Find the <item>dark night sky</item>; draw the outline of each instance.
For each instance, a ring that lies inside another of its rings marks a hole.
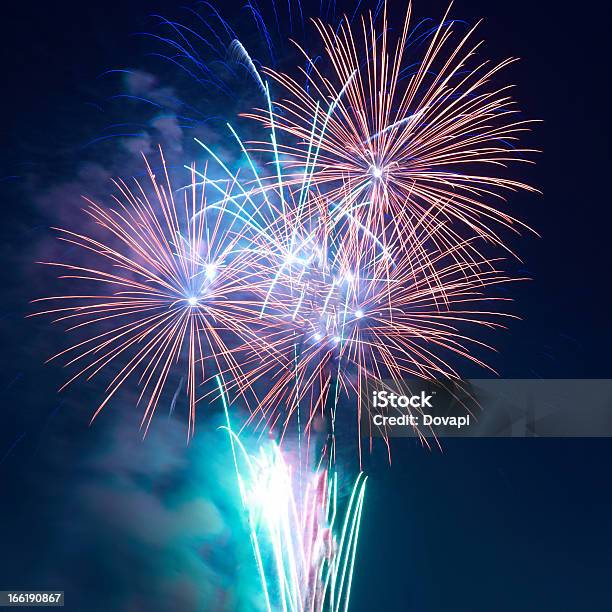
[[[42,209],[31,189],[49,190],[54,183],[70,181],[82,159],[96,155],[96,149],[80,149],[105,128],[92,103],[109,94],[101,74],[111,68],[137,64],[151,47],[135,34],[152,28],[151,14],[176,15],[176,3],[137,1],[117,3],[13,3],[3,9],[3,141],[0,175],[4,298],[0,313],[2,344],[0,381],[0,589],[65,587],[69,610],[145,610],[134,590],[147,588],[145,579],[129,583],[93,537],[85,537],[78,554],[61,549],[75,548],[74,539],[97,529],[93,514],[69,518],[83,508],[73,492],[92,472],[91,444],[103,445],[116,411],[94,432],[87,428],[87,389],[58,406],[56,391],[63,373],[41,364],[53,348],[44,327],[23,319],[34,290],[30,262],[38,255],[36,245],[56,211]],[[422,612],[555,611],[605,610],[611,607],[612,535],[611,440],[466,439],[445,442],[444,452],[426,452],[408,442],[396,442],[392,467],[373,462],[351,610],[411,610]],[[526,236],[513,242],[532,281],[512,289],[521,318],[493,340],[500,351],[487,359],[506,378],[612,378],[610,295],[610,146],[608,102],[610,14],[603,4],[584,2],[567,11],[558,2],[491,2],[463,0],[455,2],[452,15],[472,23],[485,16],[480,34],[486,39],[486,54],[496,59],[518,54],[522,61],[509,72],[527,116],[543,119],[528,142],[544,151],[527,176],[545,195],[518,194],[512,201],[516,215],[541,233],[541,238]],[[441,16],[445,2],[416,1],[417,15]],[[133,572],[147,576],[143,557],[133,557]],[[154,476],[144,473],[128,476],[132,481]],[[240,16],[240,9],[227,6],[226,14]],[[88,592],[98,602],[83,607]],[[73,407],[79,418],[65,415]],[[130,444],[141,444],[135,434]]]

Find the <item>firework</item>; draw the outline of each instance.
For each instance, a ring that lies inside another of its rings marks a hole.
[[[405,378],[459,378],[450,356],[466,359],[486,367],[473,350],[477,345],[487,347],[461,330],[470,326],[503,327],[504,314],[494,304],[505,300],[485,288],[513,280],[495,267],[495,260],[485,261],[480,268],[459,264],[450,252],[430,251],[428,262],[421,261],[419,247],[410,248],[410,243],[421,244],[419,235],[406,233],[404,245],[388,242],[391,261],[380,254],[373,242],[366,240],[313,242],[289,263],[282,264],[274,279],[273,297],[266,306],[274,315],[264,317],[262,333],[271,347],[284,356],[286,367],[280,370],[265,363],[258,365],[259,373],[266,372],[273,384],[260,402],[259,421],[274,427],[279,421],[284,431],[301,407],[303,428],[308,431],[318,415],[333,420],[341,396],[351,397],[359,421],[367,384],[389,379],[399,384]]]
[[[138,400],[145,403],[142,425],[145,435],[173,369],[178,369],[183,378],[171,402],[172,408],[184,379],[189,403],[189,437],[194,433],[198,385],[217,372],[229,373],[239,384],[242,379],[241,368],[233,353],[237,343],[247,341],[253,346],[257,339],[248,315],[259,302],[257,274],[258,256],[249,246],[249,226],[240,223],[240,217],[227,211],[233,200],[231,184],[215,183],[215,196],[211,202],[206,196],[206,170],[201,173],[192,168],[190,185],[174,193],[162,155],[163,178],[159,181],[147,161],[148,185],[136,180],[132,189],[123,180],[115,183],[119,193],[114,199],[115,207],[107,209],[89,199],[84,211],[100,230],[87,235],[59,228],[59,239],[74,247],[80,263],[41,262],[63,270],[61,278],[81,285],[83,292],[42,298],[34,302],[54,304],[52,308],[39,311],[36,315],[53,315],[56,322],[68,325],[67,330],[87,333],[86,337],[50,358],[63,358],[78,370],[62,388],[81,377],[91,378],[110,371],[112,379],[106,388],[105,397],[94,413],[92,420],[131,377],[142,387]]]
[[[490,329],[502,327],[507,314],[494,307],[507,299],[493,295],[486,288],[515,280],[498,269],[500,260],[472,257],[468,263],[459,254],[481,238],[474,237],[456,242],[452,247],[441,248],[439,237],[446,225],[432,211],[417,224],[408,208],[397,212],[394,223],[383,229],[367,217],[360,220],[356,205],[349,209],[330,198],[314,180],[314,164],[294,182],[277,154],[275,116],[268,96],[272,163],[257,165],[232,127],[253,175],[243,176],[243,193],[248,194],[249,206],[265,223],[265,230],[257,230],[258,252],[265,255],[267,275],[259,285],[266,295],[259,307],[258,336],[274,359],[249,358],[246,373],[248,384],[266,380],[267,391],[260,385],[259,399],[249,421],[284,434],[292,423],[309,436],[313,425],[325,420],[333,437],[337,408],[342,397],[352,398],[359,424],[367,384],[387,379],[399,384],[404,378],[459,378],[451,359],[457,356],[487,368],[473,349],[490,347],[466,334],[464,327],[484,326]],[[235,177],[209,147],[203,146],[232,181]],[[274,168],[272,173],[257,170],[260,166]],[[226,386],[229,391],[236,384],[228,380]]]
[[[385,5],[380,22],[371,14],[356,25],[345,17],[338,27],[314,20],[328,62],[316,62],[299,46],[308,64],[298,77],[262,66],[213,7],[205,5],[215,16],[203,35],[164,19],[176,39],[160,37],[174,51],[167,59],[181,70],[237,100],[221,76],[225,70],[262,94],[265,103],[251,112],[246,142],[231,124],[220,147],[196,138],[206,161],[185,166],[190,180],[174,189],[162,155],[160,180],[147,161],[148,181],[116,182],[118,193],[111,208],[87,200],[86,213],[93,224],[91,232],[57,231],[79,260],[43,263],[59,269],[71,289],[64,295],[34,300],[57,322],[83,337],[52,357],[77,370],[67,382],[104,376],[110,380],[92,420],[129,381],[137,382],[144,409],[141,425],[145,436],[158,406],[167,400],[172,413],[184,388],[188,399],[188,438],[192,436],[201,399],[218,399],[223,405],[237,482],[266,609],[287,612],[348,611],[367,478],[360,472],[348,496],[341,496],[336,461],[336,434],[341,406],[351,405],[358,425],[359,461],[362,453],[362,416],[371,386],[402,386],[407,378],[458,379],[457,357],[487,368],[478,351],[491,348],[469,330],[501,328],[507,316],[499,306],[509,299],[492,293],[491,287],[517,280],[501,270],[503,258],[483,252],[494,245],[510,251],[502,236],[503,228],[518,231],[524,225],[505,210],[505,194],[533,188],[504,175],[505,167],[516,162],[529,162],[530,150],[518,144],[531,122],[521,118],[507,87],[492,84],[513,58],[492,66],[476,60],[480,43],[472,43],[474,28],[457,38],[457,24],[446,19],[429,31],[411,27],[411,5],[397,35],[391,35]],[[276,440],[262,442],[254,453],[233,429],[229,411],[239,398],[249,411],[244,425],[276,433]],[[275,65],[271,36],[256,5],[247,4]],[[235,170],[222,151],[237,144],[241,158]],[[216,59],[208,63],[198,54],[196,40],[210,48]],[[281,101],[273,100],[268,77],[283,90]]]
[[[286,456],[274,442],[260,446],[257,453],[250,454],[232,428],[221,379],[217,380],[223,400],[241,501],[245,510],[254,554],[267,611],[277,610],[301,612],[339,612],[348,610],[367,477],[359,473],[344,509],[343,521],[339,500],[337,473],[322,469],[314,470],[293,469]]]
[[[480,258],[473,243],[461,240],[465,231],[507,248],[497,230],[498,225],[517,230],[523,225],[503,209],[504,192],[520,190],[536,191],[527,184],[502,176],[500,171],[513,162],[527,162],[532,150],[518,147],[519,136],[530,128],[531,121],[523,120],[509,92],[510,87],[492,85],[499,72],[516,60],[511,58],[494,65],[476,59],[480,43],[472,42],[475,27],[462,36],[455,35],[456,23],[444,17],[439,26],[428,32],[410,28],[411,4],[398,37],[393,41],[385,7],[379,27],[371,13],[357,27],[345,18],[338,28],[314,19],[327,60],[325,65],[310,58],[300,47],[309,66],[299,79],[271,69],[266,71],[287,94],[272,116],[265,108],[245,115],[270,126],[273,118],[276,131],[290,136],[288,143],[278,145],[286,166],[296,173],[289,181],[299,183],[304,169],[312,169],[312,181],[324,191],[329,199],[354,212],[359,221],[384,238],[386,228],[397,222],[397,217],[417,227],[425,216],[432,216],[445,222],[435,236],[437,249],[450,249],[467,261]],[[254,149],[269,148],[269,143],[255,143]]]
[[[494,220],[513,227],[514,220],[486,203],[491,193],[528,186],[490,174],[459,172],[480,165],[491,169],[522,156],[511,144],[528,123],[511,120],[515,112],[504,90],[491,90],[487,83],[506,64],[464,72],[478,45],[469,47],[470,32],[452,47],[453,23],[445,20],[423,40],[429,40],[423,61],[413,70],[406,68],[406,55],[416,44],[409,11],[393,52],[384,11],[380,33],[373,18],[361,21],[361,38],[345,20],[337,32],[321,22],[316,22],[333,70],[328,77],[312,63],[305,88],[284,74],[268,72],[294,96],[277,105],[272,101],[270,89],[243,45],[232,37],[231,54],[246,66],[264,94],[266,106],[252,115],[267,127],[267,145],[250,149],[230,124],[228,128],[246,163],[235,172],[211,145],[196,139],[209,159],[203,172],[189,165],[191,184],[174,194],[167,178],[163,187],[150,172],[155,198],[151,202],[138,183],[136,196],[124,183],[117,183],[125,201],[112,213],[91,202],[88,213],[119,246],[68,231],[62,238],[98,256],[102,264],[97,269],[54,263],[73,272],[65,277],[95,283],[93,294],[58,297],[77,304],[51,310],[80,329],[103,324],[109,328],[59,353],[73,364],[88,362],[73,378],[97,374],[133,353],[112,381],[97,414],[129,376],[138,374],[147,403],[143,423],[147,429],[172,367],[183,362],[193,432],[198,385],[220,372],[227,392],[257,397],[251,421],[285,431],[294,415],[301,431],[309,431],[318,415],[333,425],[341,396],[355,397],[359,418],[362,392],[368,382],[407,377],[458,377],[451,359],[457,356],[485,366],[473,349],[483,343],[466,335],[465,326],[501,327],[505,317],[490,306],[499,299],[485,289],[512,279],[497,268],[501,259],[482,256],[482,242],[500,240],[487,223]],[[459,223],[472,229],[465,238],[457,228]],[[293,144],[280,143],[281,134],[293,139]],[[211,205],[205,194],[210,189],[216,198]]]

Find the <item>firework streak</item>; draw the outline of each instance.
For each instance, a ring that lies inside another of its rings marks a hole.
[[[210,361],[215,363],[212,372],[229,372],[238,384],[243,380],[242,370],[219,330],[224,329],[252,345],[260,343],[245,315],[260,303],[257,268],[259,261],[257,253],[243,244],[245,227],[226,209],[232,201],[230,193],[220,188],[222,197],[209,206],[206,197],[206,181],[196,182],[196,169],[192,169],[193,181],[189,187],[174,194],[167,172],[160,183],[148,164],[150,196],[139,181],[132,190],[122,181],[115,182],[120,195],[115,198],[116,207],[108,210],[89,200],[85,212],[103,232],[101,238],[60,229],[60,240],[77,247],[79,257],[93,256],[95,263],[91,266],[52,262],[42,262],[66,271],[60,278],[80,282],[91,290],[91,294],[65,295],[37,300],[62,304],[58,307],[38,313],[56,315],[56,322],[69,323],[68,331],[96,329],[88,337],[50,358],[66,357],[68,364],[80,367],[64,387],[83,375],[90,379],[116,363],[120,364],[107,387],[105,398],[94,413],[92,420],[131,376],[143,386],[137,402],[146,401],[142,424],[145,435],[173,367],[178,363],[185,369],[189,402],[189,437],[195,429],[196,388],[205,380]]]
[[[526,156],[535,151],[515,146],[521,133],[529,130],[532,121],[519,119],[520,112],[509,94],[510,86],[492,87],[493,78],[516,59],[511,58],[492,66],[476,59],[480,43],[472,43],[475,27],[462,36],[454,35],[455,22],[444,19],[433,31],[420,61],[414,56],[429,37],[417,28],[410,32],[411,8],[410,4],[399,36],[393,41],[385,7],[379,29],[371,14],[357,26],[345,19],[338,28],[314,19],[327,59],[328,71],[298,46],[308,65],[298,78],[273,70],[265,70],[288,95],[273,116],[276,130],[290,134],[293,140],[278,148],[286,157],[286,164],[296,172],[287,182],[301,183],[303,168],[312,166],[312,181],[323,188],[328,199],[354,211],[358,220],[381,235],[400,217],[402,224],[421,225],[423,218],[445,220],[435,237],[437,245],[471,261],[475,246],[469,242],[456,251],[464,230],[507,248],[494,226],[526,227],[509,214],[490,204],[491,199],[503,205],[503,192],[535,189],[499,174],[511,162],[531,163]],[[245,115],[270,126],[271,118],[267,108]],[[270,143],[255,143],[255,148],[269,148]],[[321,112],[331,102],[330,112]]]
[[[250,455],[232,428],[221,381],[217,378],[222,396],[240,495],[246,513],[252,545],[264,596],[266,609],[296,612],[348,611],[351,586],[367,477],[359,473],[344,511],[344,520],[339,519],[337,473],[324,470],[303,473],[301,469],[293,469],[275,442],[260,446],[258,454]],[[337,530],[336,523],[342,523]]]

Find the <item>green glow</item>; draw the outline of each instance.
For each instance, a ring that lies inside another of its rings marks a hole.
[[[255,560],[267,610],[289,612],[347,612],[354,568],[367,477],[362,472],[357,476],[348,502],[345,506],[338,498],[338,472],[304,470],[305,476],[296,478],[293,470],[276,442],[267,442],[261,445],[255,453],[250,453],[232,428],[222,379],[217,375],[216,379],[221,394],[231,448],[239,491],[246,517]],[[343,513],[339,541],[335,524],[339,513]]]

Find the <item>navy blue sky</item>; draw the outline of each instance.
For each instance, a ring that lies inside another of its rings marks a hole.
[[[76,391],[63,405],[54,393],[63,377],[59,368],[42,366],[57,340],[44,327],[23,319],[35,288],[30,266],[54,211],[40,209],[52,185],[84,182],[80,159],[96,158],[96,150],[78,148],[98,135],[103,124],[94,106],[108,87],[97,77],[110,68],[137,64],[150,47],[135,33],[151,28],[151,14],[175,15],[175,2],[13,4],[3,10],[2,133],[0,184],[2,213],[0,253],[5,297],[0,307],[2,341],[0,389],[0,589],[65,587],[68,610],[164,610],[166,603],[149,603],[146,584],[168,574],[167,566],[175,563],[194,580],[225,580],[232,571],[198,547],[212,573],[203,575],[190,555],[150,565],[146,559],[175,549],[152,543],[138,530],[113,531],[110,520],[96,539],[100,518],[88,504],[90,483],[117,514],[125,488],[152,498],[186,478],[184,465],[131,472],[122,480],[111,480],[112,494],[99,492],[109,476],[91,465],[100,454],[110,463],[112,440],[121,439],[121,449],[140,444],[137,433],[111,427],[112,412],[94,435],[86,426],[91,389]],[[425,451],[405,440],[394,446],[393,466],[373,460],[354,587],[353,610],[408,610],[418,612],[560,611],[602,610],[610,608],[609,576],[612,569],[612,491],[610,475],[612,440],[481,440],[447,440],[443,453]],[[525,270],[534,280],[511,289],[522,321],[512,322],[510,332],[494,336],[499,352],[487,359],[503,377],[584,378],[612,377],[610,295],[610,247],[611,241],[609,101],[609,14],[600,4],[585,2],[568,11],[556,2],[463,0],[455,2],[452,15],[472,23],[485,16],[481,30],[489,57],[521,56],[521,63],[509,70],[522,108],[528,116],[544,119],[528,142],[544,151],[536,167],[525,172],[544,195],[519,194],[512,200],[516,213],[542,235],[513,241],[524,261],[514,267]],[[439,17],[446,5],[438,1],[416,1],[417,15]],[[100,540],[115,537],[129,542],[118,555]],[[223,529],[194,534],[218,547]],[[155,439],[165,458],[185,452]],[[148,505],[131,497],[129,517]],[[151,520],[152,532],[167,520],[157,514]],[[215,594],[213,611],[229,604]],[[57,212],[64,221],[75,213],[71,209]],[[174,519],[183,512],[181,504],[172,506]],[[89,608],[82,607],[90,594],[95,600]],[[185,611],[195,601],[186,596]],[[241,9],[226,9],[239,18]],[[467,368],[466,377],[481,373]]]

